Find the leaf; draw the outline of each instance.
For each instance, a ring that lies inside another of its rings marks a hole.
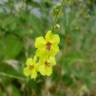
[[[0,70],[0,75],[3,76],[7,77],[5,76],[10,77],[16,78],[14,77],[18,76],[17,77],[22,75],[18,72],[16,71],[18,70],[16,70],[11,66],[7,64],[3,63],[0,63],[0,67],[1,65]]]
[[[64,71],[69,73],[70,72],[73,70],[74,70],[74,65],[77,61],[82,62],[84,58],[83,59],[82,52],[77,52],[73,51],[75,52],[71,52],[67,54],[62,56],[60,60],[61,65],[62,64]]]
[[[19,54],[22,50],[23,46],[21,42],[18,40],[20,39],[13,35],[9,34],[4,37],[0,39],[0,57],[5,58],[3,59],[8,59],[12,58],[10,59],[14,58],[19,55]]]
[[[18,89],[14,86],[12,86],[13,91],[12,94],[14,96],[21,96],[19,89]]]

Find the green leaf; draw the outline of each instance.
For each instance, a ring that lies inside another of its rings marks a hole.
[[[12,94],[14,96],[21,96],[19,89],[18,89],[14,86],[12,86],[13,91]]]
[[[20,73],[11,66],[7,64],[3,63],[0,63],[0,67],[1,65],[0,70],[0,77],[3,76],[12,78],[16,78],[19,79],[19,77],[22,78]]]
[[[0,39],[0,57],[4,58],[5,59],[9,59],[12,58],[10,59],[14,58],[19,55],[19,54],[22,50],[23,46],[19,39],[19,38],[16,37],[16,36],[9,34],[4,37]]]

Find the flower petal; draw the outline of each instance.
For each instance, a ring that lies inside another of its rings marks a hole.
[[[45,69],[46,71],[44,64],[40,64],[39,67],[39,72],[42,73],[40,74],[44,76],[45,74]]]
[[[51,40],[53,35],[51,30],[50,30],[46,33],[45,38],[48,42],[49,41]]]
[[[37,49],[36,52],[36,56],[40,58],[44,58],[48,57],[49,53],[50,52],[46,52],[48,51],[43,47],[42,49]]]
[[[29,77],[28,76],[30,75],[30,71],[26,66],[23,71],[25,76]]]
[[[36,71],[32,71],[31,76],[32,79],[36,79],[37,77],[37,72]]]
[[[54,56],[59,52],[59,48],[57,44],[56,46],[52,46],[52,48],[50,52],[49,56]]]
[[[47,32],[45,37],[47,42],[52,42],[54,44],[59,44],[60,40],[60,39],[59,35],[51,33],[53,32],[51,31],[49,31]]]
[[[51,75],[53,70],[52,71],[52,67],[46,67],[45,71],[45,75],[50,76]]]
[[[31,65],[33,63],[33,59],[32,58],[28,58],[26,62],[26,65]]]
[[[41,75],[46,76],[50,76],[52,73],[52,67],[51,66],[47,66],[44,64],[40,64],[39,69],[39,73],[40,71]]]
[[[56,63],[55,57],[51,57],[50,56],[49,61],[52,66],[57,64]]]
[[[42,37],[37,37],[35,41],[35,46],[36,48],[40,48],[43,47],[45,43],[45,39],[41,36]]]
[[[54,51],[53,49],[54,53],[56,53],[57,54],[60,50],[58,46],[54,46]]]
[[[59,35],[55,34],[54,34],[52,38],[53,45],[54,44],[59,44],[60,40],[60,39]]]

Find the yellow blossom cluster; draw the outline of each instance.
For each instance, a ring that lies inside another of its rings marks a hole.
[[[32,58],[28,58],[26,62],[26,67],[24,68],[24,72],[25,76],[26,76],[30,77],[29,76],[33,79],[34,79],[38,76],[38,72],[39,73],[44,76],[50,76],[52,74],[53,66],[57,64],[56,63],[55,57],[56,55],[59,51],[59,47],[58,45],[60,41],[59,35],[57,34],[52,33],[52,31],[48,31],[45,36],[46,37],[41,36],[36,38],[35,43],[36,53],[33,59]]]

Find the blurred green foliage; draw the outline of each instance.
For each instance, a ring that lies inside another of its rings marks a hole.
[[[96,96],[96,91],[95,93],[96,87],[96,34],[96,1],[94,0],[63,0],[63,5],[61,0],[7,0],[0,0],[0,96]],[[56,23],[60,24],[60,28],[55,28],[54,32],[58,33],[60,35],[61,41],[59,47],[60,45],[60,51],[58,55],[56,56],[57,64],[51,77],[42,77],[40,76],[36,81],[32,80],[30,80],[27,78],[23,76],[22,70],[25,65],[24,64],[26,58],[34,55],[35,48],[34,47],[34,41],[36,37],[41,35],[45,35],[46,31],[53,27]]]

